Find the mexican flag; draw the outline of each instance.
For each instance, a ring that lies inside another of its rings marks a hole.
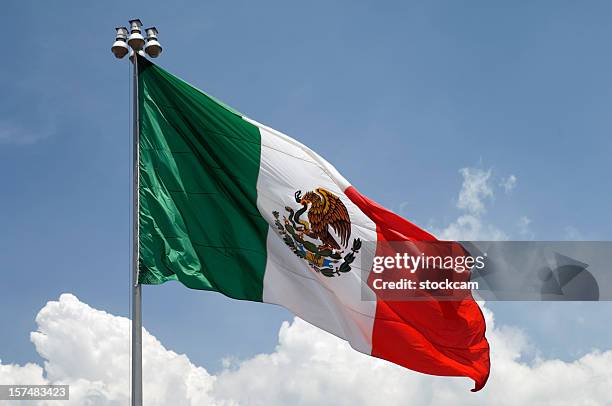
[[[330,163],[301,143],[240,113],[139,56],[140,137],[139,144],[139,281],[143,284],[160,284],[174,279],[190,288],[219,292],[231,298],[282,305],[304,320],[349,342],[354,349],[426,374],[469,377],[475,381],[475,391],[483,387],[489,375],[489,348],[485,335],[485,322],[480,309],[470,295],[454,302],[442,302],[434,299],[417,301],[386,301],[376,295],[364,277],[373,264],[362,261],[367,243],[375,245],[387,241],[436,241],[432,235],[360,194]]]

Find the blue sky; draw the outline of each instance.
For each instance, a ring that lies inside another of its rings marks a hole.
[[[119,315],[128,315],[130,168],[129,63],[113,59],[110,50],[115,28],[134,16],[159,29],[164,52],[156,63],[250,116],[299,139],[329,160],[363,193],[425,227],[444,229],[462,214],[456,204],[462,180],[460,168],[491,169],[491,183],[498,188],[481,220],[517,239],[523,238],[519,219],[530,218],[529,235],[541,240],[611,239],[612,101],[611,3],[603,2],[540,1],[536,2],[445,1],[427,2],[180,2],[105,3],[8,1],[2,3],[2,35],[5,53],[0,69],[0,181],[2,185],[0,247],[0,318],[4,326],[0,342],[0,360],[21,363],[41,360],[27,337],[36,327],[33,316],[49,301],[68,291],[93,306]],[[215,371],[224,356],[245,357],[272,349],[277,343],[278,326],[291,315],[279,307],[228,300],[214,293],[192,291],[173,283],[144,289],[144,324],[166,346]],[[594,347],[610,348],[612,329],[600,320],[612,310],[608,303],[491,303],[497,321],[524,328],[544,354],[570,360]],[[508,194],[497,185],[514,174],[518,185]]]

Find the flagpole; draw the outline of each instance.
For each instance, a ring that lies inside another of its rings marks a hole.
[[[140,139],[139,113],[138,62],[137,51],[135,51],[132,59],[133,67],[133,172],[132,207],[132,234],[133,238],[132,245],[132,284],[131,288],[132,292],[132,335],[131,350],[132,394],[132,406],[142,406],[142,291],[141,286],[138,280],[139,256],[139,137]]]
[[[116,58],[120,59],[124,57],[131,51],[130,57],[133,68],[133,90],[132,95],[133,99],[132,174],[132,244],[130,288],[131,296],[131,400],[131,406],[143,406],[142,378],[142,290],[139,281],[139,149],[140,132],[139,101],[139,78],[138,55],[147,55],[153,59],[161,54],[162,48],[157,39],[158,30],[154,27],[146,28],[146,42],[141,33],[142,22],[138,19],[129,20],[130,28],[129,37],[127,27],[116,27],[116,39],[111,48],[112,52]]]

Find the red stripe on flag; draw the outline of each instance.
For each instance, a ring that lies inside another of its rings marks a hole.
[[[431,297],[426,300],[396,301],[378,299],[372,337],[372,355],[416,371],[432,375],[449,376],[465,376],[475,380],[475,388],[471,391],[477,391],[483,388],[490,373],[489,345],[485,337],[486,325],[482,312],[470,293],[468,292],[459,299],[441,301]],[[436,241],[435,237],[407,220],[390,211],[359,193],[354,187],[350,186],[344,191],[348,198],[376,224],[378,242],[397,241]],[[378,243],[376,255],[384,255],[382,245]],[[423,297],[428,296],[427,292],[422,292]]]

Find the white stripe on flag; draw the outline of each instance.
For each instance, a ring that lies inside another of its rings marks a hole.
[[[304,194],[321,186],[341,198],[348,211],[351,222],[351,234],[349,245],[356,237],[365,242],[376,241],[376,225],[366,216],[342,192],[349,184],[334,167],[302,144],[278,132],[249,120],[260,129],[262,146],[261,151],[260,171],[257,184],[258,198],[258,209],[270,225],[267,241],[267,261],[264,280],[263,298],[265,302],[278,304],[287,308],[303,319],[331,333],[349,341],[354,348],[365,353],[371,353],[371,337],[376,308],[375,294],[361,281],[360,257],[352,263],[350,272],[334,277],[327,277],[312,270],[306,261],[296,256],[286,245],[277,231],[272,212],[286,213],[285,206],[296,208],[294,194],[299,189]],[[365,293],[369,300],[361,297]]]

